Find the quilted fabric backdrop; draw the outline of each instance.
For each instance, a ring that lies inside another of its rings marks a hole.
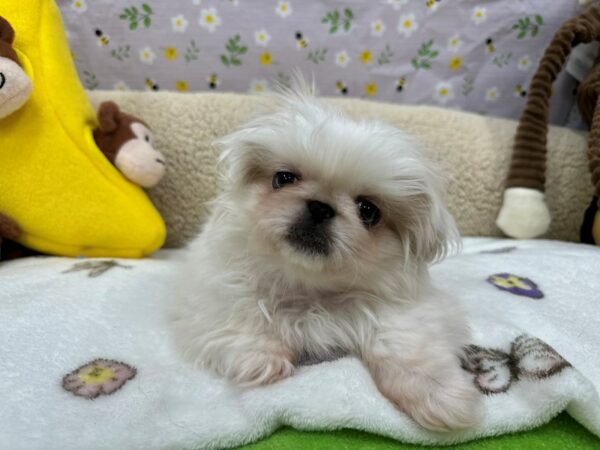
[[[529,82],[546,45],[559,25],[579,11],[579,0],[368,0],[318,0],[310,1],[288,0],[57,0],[62,11],[77,67],[87,89],[145,89],[190,91],[213,90],[260,93],[272,88],[277,82],[287,84],[295,67],[315,78],[320,94],[364,97],[391,102],[415,104],[438,104],[479,113],[518,118],[522,110]],[[556,82],[551,122],[564,124],[573,104],[575,81],[564,73]]]

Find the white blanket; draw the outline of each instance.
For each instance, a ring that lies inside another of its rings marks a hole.
[[[0,264],[0,449],[168,449],[229,447],[263,438],[285,423],[300,429],[326,430],[345,427],[356,428],[415,443],[450,443],[529,428],[545,423],[564,409],[594,434],[600,436],[600,289],[600,248],[547,241],[513,241],[466,239],[464,252],[432,268],[435,283],[461,298],[469,312],[475,335],[464,369],[471,371],[485,401],[485,418],[477,429],[447,434],[427,432],[397,411],[378,393],[369,375],[358,360],[347,358],[299,368],[295,376],[271,386],[243,392],[181,362],[173,351],[162,310],[171,293],[169,287],[178,268],[178,251],[161,252],[151,259],[130,261],[78,260],[59,258],[32,258]]]

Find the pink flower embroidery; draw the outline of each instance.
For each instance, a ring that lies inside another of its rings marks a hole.
[[[124,363],[112,360],[104,359],[96,359],[80,367],[63,377],[62,384],[63,388],[77,396],[93,399],[101,395],[110,395],[119,389],[129,380],[135,377],[136,373],[136,369]]]

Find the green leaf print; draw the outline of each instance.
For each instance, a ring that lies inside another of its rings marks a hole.
[[[99,83],[97,79],[95,74],[92,73],[85,70],[83,72],[84,77],[83,78],[83,83],[86,89],[90,90],[94,90],[99,87]]]
[[[198,56],[200,52],[200,48],[196,44],[195,40],[191,40],[189,45],[187,47],[185,53],[184,58],[187,63],[191,63],[190,62],[198,59]]]
[[[468,75],[467,75],[463,78],[462,91],[463,96],[468,96],[472,91],[474,87],[474,78]]]
[[[381,65],[388,64],[391,62],[391,58],[395,55],[394,54],[389,45],[390,44],[386,44],[384,50],[379,54],[378,59],[378,64]]]
[[[512,53],[508,52],[510,53],[505,53],[498,55],[493,59],[493,63],[498,67],[501,68],[506,66],[509,64],[512,57]]]
[[[316,64],[318,64],[325,61],[325,57],[328,49],[326,48],[320,48],[322,49],[317,49],[308,53],[307,58],[310,61]]]
[[[417,52],[417,56],[411,60],[411,65],[417,70],[422,69],[429,70],[431,67],[431,61],[439,55],[439,51],[432,48],[434,43],[433,39],[423,43],[419,48]]]
[[[343,18],[338,10],[336,10],[329,12],[322,18],[321,23],[329,25],[329,33],[334,35],[338,31],[341,25],[344,31],[347,32],[350,30],[354,16],[353,11],[349,8],[343,9]]]
[[[242,45],[240,35],[236,35],[227,41],[225,48],[229,54],[221,54],[220,57],[222,63],[227,67],[234,66],[238,66],[242,65],[242,61],[238,56],[244,55],[247,51],[249,47]]]
[[[131,46],[128,45],[124,46],[119,46],[115,49],[112,49],[111,53],[111,57],[118,60],[119,61],[123,61],[129,58],[130,56],[130,47]]]
[[[512,27],[512,29],[517,31],[517,39],[521,39],[525,38],[528,34],[532,37],[536,37],[539,33],[539,27],[545,24],[541,15],[535,15],[533,20],[528,17],[520,18]]]
[[[291,77],[285,73],[283,72],[278,72],[276,76],[275,81],[276,84],[286,88],[290,88],[291,86]]]
[[[141,22],[145,28],[149,28],[152,23],[151,16],[153,12],[152,8],[148,4],[144,3],[140,6],[143,12],[139,11],[136,6],[132,6],[128,8],[124,8],[122,12],[119,16],[120,19],[129,22],[129,29],[133,31],[137,29]]]

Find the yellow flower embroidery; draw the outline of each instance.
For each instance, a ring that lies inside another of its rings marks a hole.
[[[360,60],[362,64],[370,64],[372,60],[372,52],[368,50],[364,50],[366,51],[362,51],[360,55]]]
[[[164,51],[164,56],[167,60],[172,61],[176,59],[178,54],[177,51],[177,49],[173,47],[166,47]]]
[[[79,374],[79,379],[85,384],[92,385],[101,384],[115,377],[115,372],[112,368],[95,365],[97,366],[92,366],[83,370],[81,374]]]
[[[189,87],[187,82],[183,80],[180,80],[176,82],[176,90],[182,92],[187,92]]]
[[[505,278],[499,276],[493,275],[495,276],[490,277],[490,281],[494,284],[501,287],[506,288],[516,288],[528,290],[532,287],[523,282],[521,278],[513,275],[510,275]]]
[[[452,71],[456,71],[460,69],[462,66],[462,60],[460,57],[456,56],[450,59],[448,66]]]
[[[364,90],[366,96],[375,96],[377,93],[378,87],[377,89],[377,84],[373,82],[365,84]]]
[[[260,56],[260,64],[263,65],[270,65],[272,62],[272,56],[270,52],[262,52]]]

